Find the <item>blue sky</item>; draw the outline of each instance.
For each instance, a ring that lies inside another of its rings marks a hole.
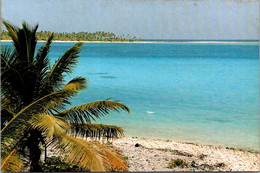
[[[45,30],[59,32],[78,32],[83,31],[88,32],[103,31],[116,33],[117,35],[128,34],[144,39],[259,39],[259,0],[2,0],[2,18],[16,25],[20,26],[22,21],[26,21],[30,24],[34,24],[39,23],[39,30]]]

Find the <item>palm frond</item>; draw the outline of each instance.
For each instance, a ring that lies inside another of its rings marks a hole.
[[[72,123],[71,126],[71,134],[75,136],[96,138],[108,138],[106,139],[116,138],[120,137],[124,135],[123,133],[124,131],[121,127],[110,125],[99,124],[85,123],[84,124],[78,123]]]
[[[32,128],[37,128],[37,129],[42,131],[46,136],[48,141],[52,141],[52,148],[56,150],[56,152],[64,154],[69,153],[64,159],[65,162],[74,163],[75,163],[84,168],[86,168],[90,170],[91,171],[105,171],[103,158],[99,155],[97,151],[95,151],[91,143],[83,140],[74,138],[70,136],[66,133],[66,128],[68,128],[68,124],[66,122],[62,122],[62,120],[61,119],[51,115],[41,115],[36,118],[32,119],[31,124],[32,124]]]
[[[75,90],[80,91],[86,88],[87,87],[86,83],[86,79],[82,77],[77,77],[73,79],[61,89],[64,90],[68,90],[77,91]]]
[[[38,26],[32,27],[28,26],[24,21],[23,28],[20,28],[13,26],[5,21],[2,23],[4,23],[13,41],[14,49],[12,57],[9,59],[8,64],[6,69],[2,71],[1,76],[3,80],[1,83],[4,90],[4,95],[9,95],[18,98],[13,99],[17,105],[18,102],[22,108],[25,105],[27,105],[33,101],[32,95],[33,95],[35,84],[34,86],[35,76],[35,67],[33,66],[33,62],[36,44],[37,43],[35,34]],[[5,63],[7,64],[7,60]]]
[[[1,172],[22,172],[22,169],[21,168],[23,164],[23,162],[19,157],[16,150],[17,149],[13,149],[8,155],[1,158],[2,162],[1,160]]]
[[[27,121],[31,119],[32,117],[36,115],[50,112],[50,110],[59,106],[59,105],[65,98],[73,96],[76,92],[71,90],[66,89],[68,90],[62,90],[58,92],[55,92],[39,99],[30,104],[24,108],[13,117],[8,123],[1,131],[2,136],[4,136],[12,133],[16,133],[16,135],[21,134],[20,127],[27,123]]]
[[[112,111],[119,112],[122,110],[127,111],[130,115],[130,111],[128,107],[121,103],[114,101],[109,100],[106,100],[102,101],[97,101],[88,103],[78,106],[76,106],[67,110],[64,111],[57,115],[58,116],[65,117],[69,119],[72,123],[86,123],[86,122],[90,123],[92,121],[90,120],[95,120],[95,119],[110,113]]]
[[[7,97],[5,98],[9,100],[10,100],[10,104],[7,104],[12,107],[12,109],[17,108],[18,110],[22,107],[18,107],[21,106],[22,104],[21,96],[24,92],[25,87],[25,83],[21,74],[16,68],[10,67],[8,67],[1,71],[1,96]]]
[[[41,95],[41,96],[54,92],[54,91],[51,86],[46,85],[47,76],[48,76],[49,62],[48,54],[50,50],[50,45],[52,42],[54,35],[53,37],[53,33],[48,39],[44,46],[40,47],[38,50],[38,52],[35,58],[35,66],[37,70],[37,78],[35,82],[35,86],[34,97],[36,98]]]
[[[17,33],[18,28],[8,23],[7,21],[3,20],[3,23],[8,31],[8,35],[11,37],[14,42],[18,42],[18,38]]]
[[[48,54],[48,53],[50,50],[50,45],[52,42],[54,36],[53,33],[51,35],[46,42],[44,46],[40,47],[38,50],[38,52],[36,56],[36,64],[42,64],[42,63],[46,58]]]
[[[1,137],[1,155],[2,157],[5,156],[9,155],[11,151],[15,149],[16,148],[17,140],[16,142],[13,138],[5,137]]]
[[[63,87],[62,90],[69,90],[77,92],[81,91],[86,88],[87,88],[86,81],[86,79],[82,77],[75,77],[75,78],[71,80],[68,84]],[[70,105],[72,103],[70,103],[68,98],[64,99],[63,101],[55,112],[57,113],[61,112],[58,110],[64,110],[66,105]]]
[[[25,83],[19,71],[16,69],[12,67],[11,67],[9,68],[8,68],[2,71],[1,76],[1,82],[3,90],[9,90],[9,91],[11,90],[10,87],[13,88],[15,86],[14,83],[19,84],[20,84],[21,88],[25,88]],[[10,80],[11,77],[14,80]]]
[[[49,73],[47,82],[48,82],[50,86],[60,87],[63,81],[63,73],[71,73],[73,68],[74,68],[76,63],[77,63],[77,58],[79,57],[80,47],[84,44],[82,43],[78,43],[68,50],[56,61],[51,70]]]
[[[1,128],[3,128],[8,122],[9,121],[16,115],[15,112],[15,107],[13,107],[13,105],[10,99],[7,99],[6,97],[2,97],[4,98],[1,98]]]
[[[38,25],[37,25],[34,27],[29,26],[26,22],[23,22],[22,25],[22,29],[19,29],[17,33],[21,48],[19,51],[19,52],[22,56],[26,55],[27,61],[29,66],[33,61],[35,52],[35,48],[37,43],[36,32],[38,28]]]
[[[56,148],[59,152],[64,153],[62,152],[68,153],[70,154],[66,156],[64,161],[69,163],[73,163],[77,164],[81,167],[88,169],[91,171],[99,172],[102,171],[102,172],[106,170],[105,167],[108,164],[100,154],[100,151],[96,150],[92,142],[88,142],[81,139],[78,139],[70,136],[65,133],[64,134],[64,135],[57,138],[55,138],[59,141],[55,143]]]
[[[99,147],[103,156],[107,161],[109,164],[109,165],[108,169],[113,168],[113,170],[118,171],[122,171],[127,172],[128,170],[126,162],[122,159],[122,157],[120,153],[115,151],[116,150],[112,151],[112,148],[108,148],[107,146],[103,145],[97,143],[96,145]]]
[[[15,59],[15,54],[13,49],[11,49],[13,48],[9,46],[5,46],[2,50],[1,48],[1,71],[2,71],[7,68],[10,68],[12,65]]]
[[[20,73],[15,67],[16,58],[16,54],[14,50],[10,47],[5,47],[1,52],[1,79],[2,91],[9,90],[13,90],[9,88],[12,87],[10,81],[20,82],[21,85],[20,86],[24,87],[24,83]],[[14,80],[9,80],[11,79],[16,79]],[[8,85],[10,86],[5,86]],[[3,95],[5,95],[4,93]]]
[[[28,26],[24,21],[22,25],[23,27],[22,29],[17,27],[13,26],[5,21],[3,21],[4,24],[9,32],[8,33],[11,38],[12,38],[14,47],[15,47],[15,51],[16,51],[19,57],[19,61],[28,65],[30,65],[33,61],[34,54],[37,41],[36,35],[36,31],[38,27],[38,25],[34,26],[36,27],[32,27]]]
[[[66,122],[63,118],[51,115],[47,115],[42,114],[35,116],[31,119],[28,121],[30,125],[30,128],[37,129],[43,132],[45,132],[44,136],[48,139],[52,139],[55,131],[55,127],[58,126],[62,128],[63,130],[68,131],[70,130],[70,124]],[[54,122],[56,126],[53,125]]]
[[[6,109],[4,108],[9,107],[7,106],[11,104],[11,100],[5,97],[2,97],[1,100],[1,110]]]

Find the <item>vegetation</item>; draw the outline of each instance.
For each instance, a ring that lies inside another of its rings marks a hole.
[[[122,158],[126,161],[128,161],[129,158],[126,156],[125,156]]]
[[[47,147],[51,147],[57,153],[61,156],[61,160],[66,163],[75,164],[86,170],[93,171],[97,171],[120,170],[127,171],[126,163],[118,153],[114,152],[108,147],[97,142],[90,142],[77,137],[111,138],[120,136],[124,133],[120,127],[104,125],[92,124],[91,122],[106,115],[112,111],[119,112],[123,110],[130,113],[129,108],[123,104],[115,101],[107,100],[96,101],[73,107],[66,110],[64,108],[70,105],[70,99],[87,87],[86,79],[82,77],[76,77],[64,85],[64,80],[65,74],[70,74],[76,66],[78,56],[81,47],[84,43],[78,43],[66,51],[51,67],[48,55],[54,35],[49,36],[46,43],[36,51],[37,38],[36,33],[38,26],[32,27],[23,22],[22,28],[11,25],[4,20],[4,24],[12,41],[14,48],[6,47],[1,51],[1,161],[1,168],[2,172],[18,172],[23,170],[24,163],[30,162],[30,171],[43,171],[39,163],[41,152],[40,145],[45,146],[45,153]]]
[[[53,156],[48,158],[47,159],[45,163],[41,161],[40,160],[40,165],[43,171],[46,172],[86,172],[89,170],[85,170],[74,164],[71,164],[63,162],[60,157],[57,157]]]
[[[131,41],[136,41],[140,40],[135,37],[131,38],[129,34],[125,36],[125,35],[120,36],[116,36],[115,34],[110,32],[98,31],[94,33],[85,32],[81,32],[75,33],[76,32],[68,33],[53,33],[49,31],[39,31],[41,32],[37,32],[36,35],[39,40],[43,40],[47,41],[49,37],[53,34],[53,40],[68,41],[123,41],[128,41],[133,42]],[[1,40],[11,40],[11,38],[7,32],[3,30],[1,36]]]
[[[172,169],[176,167],[182,167],[180,168],[188,167],[188,163],[181,159],[177,159],[175,160],[171,160],[168,165],[168,168]]]

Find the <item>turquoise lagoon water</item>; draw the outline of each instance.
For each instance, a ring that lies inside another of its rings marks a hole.
[[[246,149],[259,150],[259,44],[195,44],[133,43],[86,43],[83,47],[77,68],[68,80],[76,76],[83,76],[88,78],[88,89],[82,92],[72,101],[73,105],[77,105],[92,101],[108,99],[117,100],[127,105],[131,110],[131,116],[123,112],[121,114],[113,113],[97,121],[99,123],[111,124],[123,127],[126,136],[133,136],[166,139],[170,139],[207,144],[221,145]],[[53,43],[50,55],[52,62],[66,50],[75,44],[73,43]],[[11,43],[2,43],[3,46]]]

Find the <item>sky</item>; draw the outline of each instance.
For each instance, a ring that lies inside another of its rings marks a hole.
[[[58,32],[94,32],[99,31],[112,32],[118,35],[128,34],[132,37],[136,36],[137,38],[148,39],[185,39],[214,40],[255,39],[259,39],[259,0],[1,0],[1,11],[2,18],[20,27],[23,20],[32,25],[39,23],[39,30],[44,30]]]

